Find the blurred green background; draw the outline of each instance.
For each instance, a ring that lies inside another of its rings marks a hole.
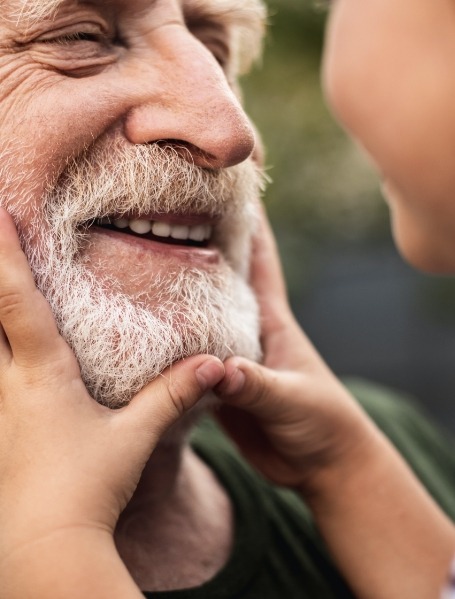
[[[451,358],[455,353],[455,285],[452,279],[436,279],[419,274],[404,264],[396,253],[390,235],[387,209],[379,193],[378,179],[362,153],[334,122],[325,105],[320,87],[319,72],[326,14],[308,0],[269,0],[270,24],[263,61],[243,82],[246,107],[262,134],[267,152],[267,171],[273,182],[269,187],[265,200],[279,244],[293,308],[307,332],[338,375],[360,375],[412,393],[425,403],[429,412],[445,426],[455,431],[455,399],[451,396],[455,385],[455,373]]]

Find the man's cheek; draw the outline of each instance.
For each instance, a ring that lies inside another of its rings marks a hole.
[[[45,186],[54,184],[70,160],[81,154],[104,129],[106,122],[97,122],[96,114],[99,109],[94,95],[82,85],[69,92],[66,84],[62,77],[55,74],[46,74],[30,65],[18,62],[18,73],[9,73],[11,65],[0,70],[0,125],[2,133],[0,140],[0,160],[2,169],[6,158],[11,165],[10,172],[12,177],[20,173],[24,180],[23,184],[28,188],[28,181],[33,180],[33,189],[41,195],[44,191]],[[35,187],[41,183],[41,190]],[[87,122],[91,124],[90,128],[86,127]]]

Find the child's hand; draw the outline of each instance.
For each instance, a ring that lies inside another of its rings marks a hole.
[[[289,308],[275,244],[265,216],[257,239],[252,264],[252,282],[261,305],[264,363],[263,367],[238,357],[226,361],[226,376],[217,387],[217,394],[226,401],[220,411],[220,419],[250,461],[274,483],[293,487],[301,493],[312,511],[316,523],[336,563],[358,597],[373,599],[414,597],[436,597],[445,577],[455,544],[455,528],[429,496],[393,447],[363,412],[324,363],[298,326]]]
[[[89,395],[82,381],[76,359],[58,331],[48,304],[36,287],[11,219],[2,208],[0,214],[0,382],[0,562],[13,551],[63,530],[84,530],[112,534],[119,515],[133,494],[144,466],[164,431],[198,401],[205,392],[222,378],[225,369],[220,361],[210,356],[198,356],[175,365],[141,391],[126,408],[114,411],[97,404]]]
[[[376,437],[376,430],[345,389],[324,363],[295,320],[289,306],[276,247],[270,228],[263,213],[262,223],[254,244],[251,277],[261,308],[264,361],[262,366],[241,358],[231,358],[225,363],[226,376],[215,390],[225,403],[219,413],[220,419],[248,459],[265,475],[276,483],[299,488],[306,493],[313,492],[321,476],[332,466],[341,463],[354,467],[365,455],[363,449]]]

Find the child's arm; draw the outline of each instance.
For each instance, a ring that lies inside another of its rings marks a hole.
[[[252,267],[252,281],[261,304],[263,331],[264,367],[233,357],[226,364],[226,376],[217,391],[228,405],[220,413],[221,420],[250,461],[272,481],[297,489],[311,508],[319,528],[336,562],[357,595],[366,599],[432,599],[437,597],[448,571],[450,560],[455,552],[455,528],[427,494],[398,453],[357,404],[321,359],[301,330],[290,311],[275,245],[270,229],[264,218],[262,230],[256,241]]]
[[[141,391],[126,408],[112,411],[96,403],[89,395],[83,384],[76,359],[58,331],[48,304],[36,288],[11,219],[4,210],[0,209],[0,582],[0,595],[9,599],[39,598],[46,599],[104,598],[137,599],[140,593],[116,552],[113,535],[119,515],[130,499],[140,478],[142,470],[164,431],[200,398],[206,390],[222,379],[224,368],[219,360],[208,356],[198,356],[172,366],[172,377],[166,372]]]

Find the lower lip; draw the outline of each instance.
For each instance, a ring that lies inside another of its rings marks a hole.
[[[128,234],[94,226],[92,230],[98,234],[104,235],[111,238],[117,242],[119,242],[137,250],[144,251],[148,253],[159,254],[164,257],[167,257],[182,261],[186,261],[196,265],[217,265],[220,261],[220,251],[216,248],[211,247],[201,248],[179,245],[162,243]]]

